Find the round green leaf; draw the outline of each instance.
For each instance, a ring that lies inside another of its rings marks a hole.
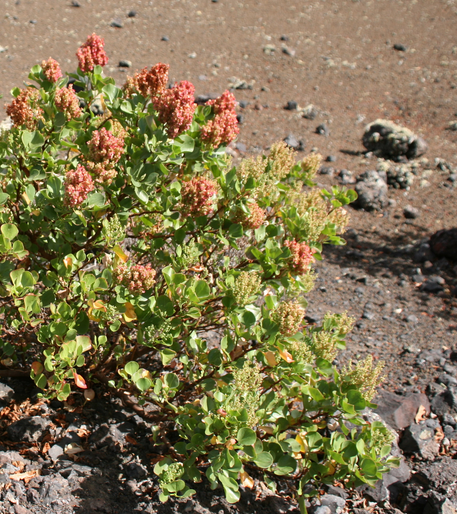
[[[256,434],[253,429],[247,428],[241,428],[240,430],[239,428],[237,435],[237,439],[239,444],[245,446],[243,445],[249,446],[255,444],[256,440]]]
[[[3,224],[1,227],[1,231],[2,233],[5,237],[6,238],[10,240],[14,239],[18,234],[18,229],[15,225],[11,224]]]
[[[126,364],[124,369],[130,376],[134,375],[138,370],[139,369],[139,365],[137,362],[131,361]]]
[[[254,463],[261,468],[265,469],[270,467],[273,463],[273,458],[271,454],[267,452],[262,452],[257,455],[255,459],[253,459]]]

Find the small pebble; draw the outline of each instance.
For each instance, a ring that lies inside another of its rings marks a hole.
[[[162,36],[161,40],[166,42],[169,41],[169,37],[165,35],[166,36]]]
[[[110,26],[116,28],[123,28],[123,24],[119,19],[115,19],[111,22]]]
[[[405,52],[407,49],[408,48],[404,45],[399,43],[397,43],[393,45],[393,47],[395,50]]]
[[[281,41],[289,41],[289,37],[285,35],[282,35],[280,38]]]
[[[37,20],[30,20],[30,22],[28,23],[32,24],[36,24],[37,22]]]
[[[137,13],[135,10],[130,10],[127,15],[130,18],[136,17]]]
[[[337,157],[333,155],[329,155],[328,157],[327,155],[326,161],[329,162],[336,162],[337,158]]]
[[[74,7],[81,7],[81,4],[76,0],[72,0],[71,5]]]
[[[120,60],[118,66],[122,68],[131,68],[132,66],[132,62],[128,60]]]
[[[322,135],[323,135],[326,137],[328,137],[330,133],[328,128],[326,124],[320,124],[316,129],[316,133]]]
[[[285,107],[283,108],[286,110],[297,110],[298,105],[296,101],[288,101]]]
[[[416,208],[410,205],[408,205],[404,207],[403,212],[404,217],[408,219],[415,219],[419,217],[420,213],[419,209]]]

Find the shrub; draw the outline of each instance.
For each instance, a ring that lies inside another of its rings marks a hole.
[[[388,458],[391,436],[383,424],[365,422],[360,414],[370,403],[382,369],[369,362],[351,364],[340,373],[332,363],[354,321],[344,314],[327,314],[321,326],[307,325],[304,315],[307,303],[304,297],[314,286],[313,261],[320,258],[323,243],[344,244],[340,236],[349,219],[343,207],[355,198],[354,191],[315,189],[312,180],[321,160],[314,153],[296,164],[294,153],[282,143],[274,144],[267,155],[232,166],[224,148],[237,134],[234,98],[229,92],[203,106],[195,106],[192,83],[182,82],[167,89],[168,66],[161,64],[130,77],[122,90],[101,73],[107,58],[101,38],[93,34],[77,53],[81,69],[63,78],[58,63],[51,59],[31,68],[27,88],[13,90],[14,101],[6,108],[15,126],[0,136],[1,210],[0,314],[2,322],[1,361],[12,369],[28,370],[44,396],[66,400],[74,389],[92,399],[94,384],[103,384],[153,423],[153,438],[166,446],[168,455],[154,466],[161,483],[161,498],[192,495],[189,484],[207,478],[212,488],[222,485],[229,503],[239,500],[239,484],[252,488],[254,476],[274,489],[276,479],[287,479],[305,511],[303,498],[311,486],[339,481],[349,486],[363,483],[374,484],[395,461]],[[101,102],[104,113],[97,117],[91,110],[95,101]]]

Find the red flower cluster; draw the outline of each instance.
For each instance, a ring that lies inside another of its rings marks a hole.
[[[41,64],[42,70],[48,81],[56,83],[63,75],[59,64],[57,61],[50,57],[47,61],[43,60]]]
[[[72,85],[68,85],[70,86],[56,90],[55,97],[55,104],[58,110],[64,113],[67,119],[78,118],[82,112],[79,105],[79,100],[74,91]]]
[[[181,211],[184,216],[201,216],[210,214],[213,210],[213,206],[217,195],[217,184],[213,181],[200,177],[193,177],[190,181],[183,183],[181,192],[182,196],[182,209]]]
[[[104,50],[104,39],[94,33],[88,37],[86,41],[78,50],[76,54],[79,62],[79,68],[85,73],[93,70],[96,65],[105,66],[108,62],[108,58]]]
[[[156,273],[149,264],[145,266],[141,265],[135,265],[130,268],[124,264],[120,264],[117,268],[112,271],[116,282],[119,284],[124,285],[132,294],[141,294],[153,287],[155,280]]]
[[[186,81],[182,81],[176,84],[170,89],[164,91],[162,95],[153,99],[155,109],[158,111],[160,123],[167,123],[167,133],[170,138],[174,138],[189,128],[192,122],[193,115],[195,111],[196,107],[194,96],[195,89],[192,83]]]
[[[314,260],[313,255],[317,250],[309,247],[306,243],[300,243],[294,240],[292,241],[285,241],[285,246],[292,252],[291,259],[291,269],[299,274],[305,274],[308,270],[311,263]]]
[[[246,229],[256,229],[260,227],[263,223],[265,219],[265,212],[256,202],[252,202],[248,204],[249,212],[251,213],[247,214],[239,208],[234,219],[234,223],[239,223]]]
[[[80,165],[78,165],[76,170],[70,170],[66,173],[65,182],[65,196],[64,203],[71,207],[75,207],[81,204],[86,200],[88,193],[94,189],[93,179],[84,167]]]
[[[88,144],[89,150],[89,160],[86,165],[97,177],[97,182],[110,182],[116,176],[117,172],[114,167],[121,157],[125,150],[124,145],[124,138],[116,136],[103,127],[100,131],[95,130]]]
[[[202,141],[207,143],[216,148],[223,144],[228,144],[235,139],[239,132],[238,123],[235,110],[236,104],[236,100],[233,94],[226,90],[220,97],[214,100],[209,100],[206,105],[212,106],[215,115],[214,119],[209,121],[202,129],[201,137]]]
[[[13,100],[11,104],[6,107],[6,112],[11,118],[15,127],[25,125],[28,130],[35,130],[39,120],[42,119],[43,110],[39,107],[38,102],[41,98],[38,90],[32,88],[28,88],[21,91],[19,95]]]
[[[169,66],[168,64],[158,63],[148,71],[147,67],[140,72],[135,74],[133,77],[128,77],[127,81],[123,88],[129,98],[134,92],[138,92],[145,97],[154,97],[164,92],[168,82],[168,74]]]
[[[96,162],[109,161],[114,164],[118,162],[124,152],[124,141],[122,138],[114,136],[111,132],[104,128],[99,131],[95,130],[92,135],[92,139],[88,142],[90,159]]]

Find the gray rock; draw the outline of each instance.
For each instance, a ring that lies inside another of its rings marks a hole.
[[[0,383],[0,402],[4,402],[6,403],[10,401],[13,398],[14,394],[14,390],[10,387],[4,383]]]
[[[115,19],[111,22],[110,26],[116,28],[123,28],[123,24],[121,20],[117,19]]]
[[[396,189],[404,189],[409,190],[413,183],[415,178],[414,174],[411,171],[405,164],[400,166],[392,166],[387,169],[387,183]]]
[[[358,194],[358,198],[352,205],[369,211],[380,210],[387,206],[388,202],[387,192],[388,190],[386,182],[380,173],[374,170],[371,170],[364,173],[357,178],[358,182],[355,186],[355,190]]]
[[[132,62],[128,60],[120,60],[119,63],[119,67],[126,68],[131,68],[132,66]]]
[[[302,110],[302,116],[307,119],[312,120],[313,120],[317,117],[318,113],[318,111],[315,106],[311,105],[309,105]]]
[[[337,161],[337,157],[334,155],[329,155],[326,157],[326,161],[329,162],[335,162]]]
[[[403,212],[404,217],[410,219],[414,219],[418,218],[420,214],[420,210],[410,205],[408,205],[404,207]]]
[[[342,169],[339,173],[340,181],[341,179],[342,184],[346,185],[348,184],[352,184],[356,183],[356,179],[354,178],[353,174],[350,170],[344,169]]]
[[[414,423],[415,417],[420,407],[424,407],[426,414],[430,414],[431,407],[428,399],[426,395],[422,393],[411,393],[405,396],[401,396],[384,390],[380,390],[372,402],[378,405],[376,412],[384,421],[397,430],[402,430]]]
[[[445,498],[433,491],[429,495],[428,501],[424,509],[423,514],[457,514],[456,505],[452,503],[449,499]]]
[[[432,399],[431,406],[433,412],[439,416],[442,416],[446,413],[457,413],[457,395],[450,389],[446,388]]]
[[[331,177],[334,175],[335,171],[335,170],[333,167],[329,166],[323,166],[319,169],[319,173],[323,175],[327,175]]]
[[[332,514],[338,514],[343,511],[346,503],[345,499],[339,496],[331,494],[325,494],[320,498],[321,506],[325,506],[329,508]]]
[[[424,422],[418,424],[413,424],[406,429],[400,441],[399,446],[405,453],[418,455],[427,460],[432,461],[437,457],[440,449],[440,444],[435,439],[435,429],[426,426]]]
[[[64,449],[61,445],[57,444],[55,444],[49,449],[48,453],[48,457],[52,459],[53,461],[57,461],[60,457],[64,455]]]
[[[130,10],[127,15],[129,18],[136,17],[137,13],[135,10]]]
[[[427,149],[427,145],[424,140],[405,127],[397,125],[389,120],[379,119],[366,126],[362,141],[365,147],[368,151],[372,151],[378,156],[383,156],[390,158],[397,159],[404,156],[410,160],[424,154]]]
[[[298,151],[304,151],[304,142],[301,140],[297,140],[295,136],[293,134],[289,134],[285,139],[284,137],[284,141],[289,147],[294,149]]]

